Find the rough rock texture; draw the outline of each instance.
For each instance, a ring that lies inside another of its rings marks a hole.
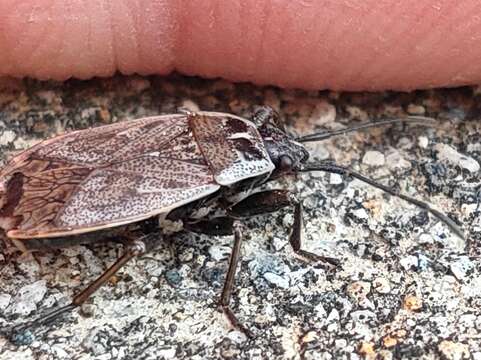
[[[33,318],[50,307],[66,303],[73,293],[84,287],[121,253],[121,245],[79,246],[58,251],[23,255],[8,251],[3,244],[0,251],[0,359],[207,359],[230,358],[307,359],[408,358],[481,359],[481,265],[479,261],[481,236],[479,163],[481,159],[481,98],[476,88],[403,93],[351,94],[291,91],[176,76],[168,78],[116,77],[112,79],[58,83],[3,80],[0,95],[0,149],[2,162],[17,151],[60,132],[150,115],[174,112],[178,108],[224,111],[248,117],[255,105],[266,104],[278,109],[290,132],[304,135],[316,129],[336,129],[371,119],[412,114],[431,116],[439,120],[437,128],[399,125],[340,137],[309,146],[315,159],[329,158],[433,204],[462,225],[468,241],[460,240],[425,212],[358,181],[322,173],[303,174],[275,184],[296,191],[306,209],[304,249],[340,259],[343,264],[333,271],[320,264],[308,264],[293,255],[287,240],[293,214],[289,209],[248,221],[232,306],[241,321],[256,335],[253,340],[232,329],[215,305],[223,285],[232,238],[185,235],[126,266],[83,307],[38,333],[30,345],[17,347],[5,338],[9,326]]]

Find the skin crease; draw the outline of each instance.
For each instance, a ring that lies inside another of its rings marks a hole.
[[[477,0],[254,0],[36,0],[1,0],[0,5],[0,76],[30,77],[61,80],[73,77],[85,79],[95,76],[110,76],[117,71],[126,74],[166,74],[172,71],[208,77],[221,77],[231,80],[309,89],[366,90],[396,89],[400,90],[479,83],[481,79],[481,3]]]

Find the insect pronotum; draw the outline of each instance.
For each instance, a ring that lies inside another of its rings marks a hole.
[[[408,117],[375,122],[343,130],[322,132],[296,138],[287,134],[279,124],[277,115],[269,108],[261,107],[250,120],[226,113],[209,112],[183,113],[143,118],[69,133],[44,141],[14,157],[0,172],[0,225],[9,240],[22,251],[45,250],[81,243],[90,243],[106,239],[125,242],[125,252],[104,274],[73,298],[71,304],[57,309],[33,321],[13,328],[12,340],[18,343],[29,343],[33,329],[80,305],[129,260],[152,249],[164,236],[158,226],[135,226],[128,231],[120,230],[131,224],[149,224],[148,219],[159,217],[182,223],[184,229],[201,233],[223,235],[234,234],[234,244],[220,303],[221,307],[233,325],[249,333],[236,319],[229,306],[242,240],[242,218],[270,212],[289,206],[294,208],[294,224],[289,240],[295,252],[311,260],[320,260],[336,266],[338,260],[309,253],[301,249],[302,205],[294,195],[285,190],[259,190],[265,183],[285,175],[301,172],[322,171],[351,176],[425,209],[448,226],[457,235],[462,236],[462,232],[452,220],[426,203],[402,194],[347,168],[328,161],[315,162],[309,161],[309,154],[302,143],[327,139],[333,136],[372,127],[403,122],[432,124],[432,119],[421,117]]]

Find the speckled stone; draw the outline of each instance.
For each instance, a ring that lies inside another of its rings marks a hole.
[[[367,151],[363,157],[362,162],[367,165],[374,166],[383,166],[385,163],[385,155],[378,151]]]
[[[474,173],[479,172],[480,168],[479,162],[473,158],[459,153],[456,149],[449,145],[445,144],[436,144],[434,148],[437,152],[438,158],[441,161],[447,162],[452,164],[457,165],[464,169],[468,170],[469,172]]]
[[[175,111],[182,108],[229,112],[248,117],[257,105],[269,104],[279,111],[288,131],[297,135],[342,128],[373,119],[419,113],[439,120],[436,128],[403,125],[374,129],[308,145],[314,161],[328,158],[430,204],[444,212],[465,229],[466,241],[458,238],[426,212],[349,177],[330,176],[319,172],[283,179],[268,186],[291,189],[305,204],[303,250],[341,260],[336,270],[295,256],[287,240],[294,220],[290,208],[248,220],[231,305],[238,318],[255,336],[251,339],[231,327],[216,304],[221,293],[233,237],[214,237],[186,234],[160,244],[158,249],[129,263],[89,300],[89,304],[34,334],[33,343],[17,347],[6,338],[8,326],[32,319],[49,307],[63,305],[80,289],[85,287],[119,256],[122,246],[111,243],[81,246],[23,256],[0,243],[0,359],[320,359],[448,359],[481,358],[479,335],[481,331],[481,222],[479,162],[481,158],[481,92],[473,88],[421,91],[410,93],[358,93],[308,92],[175,76],[167,77],[118,77],[85,81],[72,80],[63,83],[10,80],[0,91],[0,162],[35,143],[65,131]],[[30,304],[27,312],[18,310],[21,303]]]

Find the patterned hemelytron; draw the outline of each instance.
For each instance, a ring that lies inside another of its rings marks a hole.
[[[46,158],[84,164],[93,164],[98,165],[110,163],[116,160],[121,161],[135,154],[140,155],[160,149],[167,143],[188,131],[187,116],[163,116],[140,119],[71,133],[61,138],[59,143],[53,143],[39,149],[36,155],[40,158]],[[126,124],[122,127],[118,125]]]
[[[60,227],[75,226],[81,226],[91,223],[105,223],[113,221],[121,214],[124,222],[133,219],[146,218],[158,213],[159,203],[164,212],[175,206],[194,200],[218,189],[220,187],[213,183],[213,179],[206,165],[199,165],[179,160],[153,156],[145,156],[126,161],[115,163],[105,169],[96,170],[89,176],[89,180],[73,194],[64,208],[58,213],[56,222]]]
[[[168,211],[217,191],[221,185],[229,185],[246,178],[270,172],[273,166],[263,146],[262,140],[254,125],[246,120],[227,115],[223,116],[213,113],[201,113],[193,115],[170,115],[139,119],[81,131],[76,131],[41,143],[15,157],[0,173],[0,191],[6,192],[0,202],[0,225],[7,231],[7,235],[14,238],[39,238],[81,233],[138,221]]]
[[[224,114],[216,116],[212,114],[205,115],[201,113],[190,118],[190,123],[199,146],[205,158],[213,172],[216,182],[222,185],[230,185],[247,178],[269,173],[274,169],[274,165],[271,161],[269,156],[263,145],[263,141],[253,123],[240,118]]]
[[[177,183],[173,180],[159,178],[149,175],[126,172],[118,172],[110,170],[93,172],[87,183],[74,193],[67,205],[58,214],[56,224],[61,227],[81,227],[87,224],[94,224],[111,223],[121,217],[122,222],[131,222],[152,216],[159,213],[159,207],[164,212],[176,207],[204,196],[218,189],[219,185],[208,183],[200,184],[196,181],[196,186],[191,186],[192,182],[186,181],[182,184]],[[194,172],[200,170],[186,165],[184,170]],[[103,195],[98,197],[100,190]]]
[[[172,209],[214,192],[220,187],[215,181],[212,173],[193,137],[186,115],[169,115],[124,122],[82,131],[77,131],[45,141],[15,157],[0,174],[0,181],[7,196],[0,210],[0,225],[9,224],[7,236],[18,238],[44,237],[86,232],[93,230],[137,221]]]

